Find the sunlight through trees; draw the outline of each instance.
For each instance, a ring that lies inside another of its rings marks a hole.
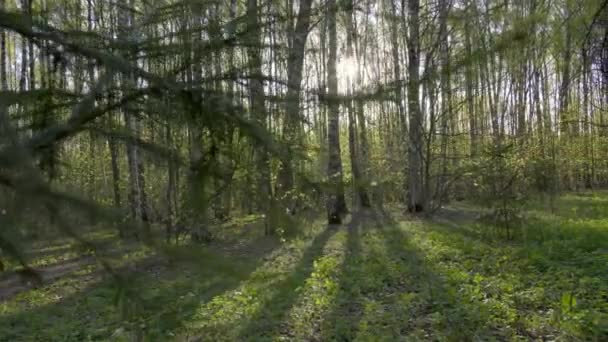
[[[608,0],[537,0],[0,0],[0,258],[1,340],[269,340],[608,340],[606,324],[606,225],[604,189],[608,186]],[[42,317],[60,315],[56,328],[47,326]],[[99,311],[82,314],[80,306]],[[33,329],[24,328],[30,317]]]

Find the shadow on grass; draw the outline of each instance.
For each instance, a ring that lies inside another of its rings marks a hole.
[[[574,219],[567,219],[559,216],[543,215],[536,213],[523,214],[523,219],[514,220],[510,228],[510,235],[507,239],[505,227],[491,222],[483,222],[478,220],[458,221],[442,218],[433,218],[427,221],[429,230],[461,238],[469,242],[473,241],[486,247],[501,249],[508,247],[517,250],[535,249],[537,253],[545,254],[549,253],[557,257],[556,250],[575,252],[578,251],[587,253],[600,252],[608,250],[608,229],[606,229],[605,221],[591,217],[581,216]],[[571,207],[581,208],[581,203],[572,202]],[[568,259],[572,256],[565,253],[563,258]],[[608,214],[608,208],[604,211]],[[563,245],[561,249],[559,245]]]
[[[479,276],[480,284],[487,286],[487,291],[507,303],[504,307],[517,312],[520,319],[510,324],[517,329],[517,335],[539,339],[544,335],[577,336],[582,340],[603,340],[598,333],[602,329],[598,324],[602,305],[607,299],[600,294],[605,291],[608,280],[605,264],[608,247],[608,230],[602,222],[592,219],[566,220],[549,216],[542,215],[528,217],[514,239],[508,240],[501,235],[495,234],[487,224],[466,225],[460,229],[454,229],[448,225],[428,224],[426,228],[435,241],[454,250],[447,258],[454,258],[451,262],[460,267],[462,271]],[[542,312],[560,312],[564,310],[563,299],[565,294],[585,303],[586,313],[577,312],[580,316],[578,321],[573,320],[563,325]],[[536,322],[545,319],[547,323],[541,325],[530,321],[536,315]],[[543,293],[542,297],[529,296],[530,293]],[[502,290],[510,287],[515,294]],[[510,304],[508,298],[519,298]]]
[[[346,251],[338,275],[338,292],[334,300],[331,311],[325,315],[322,324],[322,340],[343,341],[352,340],[356,335],[357,328],[362,315],[362,306],[360,289],[358,282],[358,277],[362,271],[361,267],[362,257],[361,253],[362,249],[360,237],[362,226],[367,220],[367,216],[365,212],[359,212],[354,214],[350,222],[347,226]]]
[[[608,218],[608,194],[605,192],[595,192],[597,193],[578,194],[574,193],[570,193],[556,199],[552,210],[549,204],[533,203],[532,208],[539,210],[563,219],[577,219],[581,218],[596,219],[604,219]]]
[[[414,245],[413,238],[401,225],[406,224],[418,225],[425,221],[398,222],[386,211],[375,210],[374,215],[377,225],[382,228],[377,230],[382,237],[387,261],[392,264],[387,270],[389,275],[383,280],[384,284],[380,289],[380,293],[367,295],[380,301],[386,312],[386,318],[376,323],[387,338],[397,340],[401,339],[412,340],[429,339],[468,340],[474,335],[481,336],[492,336],[482,302],[467,300],[459,294],[459,284],[450,283],[448,274],[442,274],[434,263],[426,256],[430,251],[423,251],[420,246]],[[425,227],[411,229],[425,229]]]
[[[271,338],[274,334],[281,333],[289,334],[289,332],[281,332],[280,330],[290,310],[296,302],[299,296],[296,290],[300,287],[304,285],[306,280],[311,276],[314,266],[314,262],[323,254],[323,250],[329,240],[338,230],[340,226],[329,226],[316,236],[304,253],[294,270],[283,280],[276,285],[274,289],[266,289],[274,292],[261,306],[254,316],[250,319],[240,331],[239,336],[239,340],[251,340],[254,336],[258,338]]]
[[[166,263],[162,262],[150,264],[148,260],[142,260],[147,265],[131,267],[138,270],[136,275],[130,274],[127,268],[122,273],[129,276],[125,294],[126,300],[133,296],[141,297],[142,301],[128,307],[128,321],[121,317],[116,301],[117,286],[115,282],[107,279],[87,284],[85,288],[70,291],[66,296],[52,303],[6,315],[0,314],[0,340],[42,340],[47,341],[64,340],[108,339],[113,334],[124,334],[123,338],[128,337],[129,330],[140,330],[141,335],[152,340],[169,340],[169,333],[179,329],[196,311],[199,306],[219,294],[237,287],[244,280],[262,263],[265,255],[271,252],[273,248],[266,248],[258,254],[245,258],[215,254],[202,251],[193,251],[191,257],[197,261],[188,263]],[[32,301],[45,293],[36,294],[32,293]],[[65,282],[66,290],[76,285]],[[179,258],[183,257],[188,253],[181,250]],[[62,296],[60,291],[53,296]]]
[[[539,339],[546,335],[559,333],[563,336],[597,336],[597,317],[601,317],[597,310],[607,275],[601,264],[606,260],[598,252],[567,255],[579,242],[566,239],[553,239],[541,244],[502,243],[498,240],[496,245],[484,242],[480,237],[451,227],[425,221],[395,219],[387,212],[375,211],[376,230],[361,230],[362,252],[361,263],[352,280],[360,288],[341,295],[346,303],[338,306],[356,308],[350,316],[346,310],[342,310],[344,327],[334,327],[334,315],[329,317],[324,340],[471,340],[473,336],[482,340]],[[545,314],[543,324],[528,322],[534,317],[538,319],[538,312],[559,311],[562,295],[567,292],[594,308],[586,318],[570,331],[553,323]],[[532,290],[542,292],[544,297],[528,297]],[[608,240],[596,243],[606,245]]]
[[[58,247],[52,246],[51,248],[35,249],[27,253],[27,257],[30,262],[37,262],[44,261],[49,258],[56,259],[61,258],[65,255],[71,252],[73,253],[80,252],[74,245],[70,245],[66,244]]]

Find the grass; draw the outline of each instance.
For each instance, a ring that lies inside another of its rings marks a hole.
[[[175,252],[191,260],[187,263],[153,262],[129,279],[129,291],[119,297],[112,282],[94,277],[91,270],[82,270],[47,287],[24,293],[0,305],[0,340],[23,341],[44,341],[128,340],[138,336],[145,340],[251,341],[312,340],[335,341],[445,341],[488,340],[507,341],[528,340],[603,341],[608,339],[608,193],[597,192],[592,194],[568,194],[556,201],[553,214],[540,203],[534,204],[513,240],[506,240],[492,228],[474,222],[460,221],[455,224],[444,224],[402,216],[396,210],[357,215],[346,226],[327,228],[315,223],[308,234],[280,245],[255,241],[231,254],[220,248],[179,247]],[[126,262],[142,262],[149,256],[134,254]]]
[[[44,235],[38,237],[39,241],[21,241],[20,247],[27,250],[24,256],[30,266],[36,268],[46,267],[58,264],[84,256],[86,254],[79,246],[78,242],[72,238],[66,238],[54,239]],[[107,244],[112,243],[113,247],[118,248],[122,247],[122,241],[117,241],[118,237],[116,231],[112,230],[97,230],[99,231],[87,232],[81,236],[84,240],[95,242],[97,244]],[[6,271],[12,271],[21,268],[21,265],[10,259],[3,260]]]

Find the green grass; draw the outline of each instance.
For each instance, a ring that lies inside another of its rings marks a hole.
[[[29,266],[36,268],[42,268],[66,262],[86,255],[77,241],[73,238],[64,238],[54,239],[48,236],[43,235],[38,237],[38,241],[20,241],[19,248],[26,250],[24,256]],[[107,244],[111,243],[113,248],[116,249],[124,247],[122,241],[118,241],[117,231],[112,230],[98,230],[100,231],[87,232],[82,235],[83,239],[99,244]],[[21,268],[21,265],[13,259],[5,258],[3,260],[5,271],[12,271]]]
[[[45,341],[128,340],[138,334],[146,340],[259,341],[303,340],[344,341],[440,341],[487,340],[510,341],[524,340],[603,341],[608,340],[608,193],[570,194],[557,200],[553,215],[540,203],[533,204],[524,224],[516,230],[514,239],[506,240],[492,228],[476,223],[459,223],[447,225],[401,216],[395,211],[360,217],[343,227],[330,229],[310,229],[310,234],[272,248],[245,248],[238,253],[228,254],[220,248],[181,247],[174,252],[193,261],[189,263],[162,264],[147,268],[129,281],[131,291],[119,298],[125,311],[117,310],[116,291],[113,283],[92,277],[85,270],[50,286],[23,294],[0,305],[0,340],[23,341]],[[259,242],[251,242],[250,246],[260,246]],[[143,302],[132,301],[138,295]]]

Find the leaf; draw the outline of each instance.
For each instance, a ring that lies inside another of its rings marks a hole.
[[[576,305],[576,298],[571,294],[573,293],[566,293],[562,295],[561,302],[562,311],[565,312],[571,312]]]

